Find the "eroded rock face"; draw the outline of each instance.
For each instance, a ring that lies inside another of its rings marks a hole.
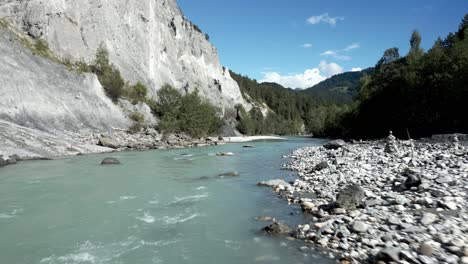
[[[33,54],[31,50],[26,48],[16,40],[14,34],[0,27],[0,91],[2,95],[0,102],[0,118],[23,126],[49,132],[59,132],[68,131],[75,132],[83,130],[111,130],[115,128],[126,128],[130,123],[122,112],[106,95],[95,75],[89,74],[79,74],[75,72],[70,72],[67,68],[52,61]]]
[[[102,1],[89,0],[77,1],[50,0],[46,1],[38,0],[11,0],[0,2],[0,17],[6,18],[15,28],[37,39],[41,38],[47,41],[52,52],[62,58],[68,58],[75,61],[82,60],[90,63],[94,58],[97,49],[102,43],[109,51],[111,61],[121,70],[124,77],[132,83],[141,81],[151,87],[150,92],[153,96],[163,84],[170,84],[179,89],[189,91],[199,88],[201,95],[221,107],[232,107],[237,103],[245,104],[237,84],[230,76],[228,71],[221,66],[216,49],[198,27],[185,18],[175,0],[148,0],[132,1],[124,0]]]

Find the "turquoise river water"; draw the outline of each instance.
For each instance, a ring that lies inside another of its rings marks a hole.
[[[199,263],[332,263],[336,261],[316,251],[303,252],[298,249],[302,243],[263,235],[257,231],[269,223],[254,221],[255,216],[270,216],[284,220],[290,224],[298,224],[304,217],[298,208],[288,205],[269,188],[256,186],[257,181],[280,178],[290,180],[295,176],[290,172],[279,169],[286,160],[281,157],[299,147],[322,144],[322,140],[290,137],[288,141],[254,142],[255,148],[242,148],[242,144],[229,144],[223,146],[165,151],[125,152],[60,158],[50,161],[31,161],[0,168],[0,264],[76,264],[102,264]],[[123,164],[115,166],[100,166],[100,160],[109,156],[118,158]],[[240,177],[221,177],[217,175],[233,171],[240,172]],[[219,157],[214,154],[219,151],[234,152],[234,157]]]

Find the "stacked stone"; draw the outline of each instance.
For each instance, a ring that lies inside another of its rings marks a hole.
[[[390,153],[398,153],[398,148],[396,140],[396,138],[393,134],[391,130],[387,139],[385,147],[385,152]]]

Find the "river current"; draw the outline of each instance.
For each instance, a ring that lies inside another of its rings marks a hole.
[[[289,206],[270,189],[256,186],[257,181],[281,178],[287,180],[294,179],[294,173],[280,169],[287,160],[281,157],[297,148],[322,144],[323,140],[306,138],[288,138],[288,141],[268,141],[210,147],[162,151],[127,152],[59,158],[51,161],[30,161],[0,168],[0,263],[9,264],[82,264],[204,263],[334,263],[331,259],[315,250],[303,251],[298,249],[303,243],[263,235],[257,231],[269,223],[255,221],[255,216],[270,216],[283,220],[292,225],[299,223],[304,216],[297,207]],[[106,157],[117,157],[123,165],[111,166],[100,166],[100,161]],[[219,151],[234,152],[235,156],[215,156]],[[239,177],[218,176],[233,171],[239,172]],[[255,148],[242,148],[246,144]]]

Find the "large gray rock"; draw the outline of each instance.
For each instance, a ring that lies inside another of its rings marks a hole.
[[[275,187],[280,185],[286,187],[291,185],[283,180],[279,179],[275,179],[275,180],[262,181],[258,183],[257,184],[257,185],[262,186]]]
[[[336,199],[336,204],[338,207],[343,208],[347,210],[352,210],[361,205],[363,200],[365,196],[365,194],[363,190],[360,186],[356,185],[349,185],[339,192]]]
[[[261,230],[269,234],[286,234],[290,232],[290,230],[288,226],[284,223],[280,222],[275,222],[270,225],[266,227],[265,227]]]
[[[116,149],[120,147],[120,144],[116,139],[108,137],[101,137],[99,143],[102,146],[110,148]]]
[[[101,163],[101,165],[117,165],[121,164],[121,162],[115,158],[105,158]]]
[[[340,139],[336,140],[334,140],[327,143],[323,145],[324,148],[329,149],[338,149],[344,147],[346,144],[346,142]]]
[[[239,103],[246,105],[237,84],[230,76],[229,71],[221,66],[216,48],[208,41],[208,37],[183,15],[175,0],[148,0],[130,1],[124,0],[102,1],[89,0],[75,1],[51,0],[46,1],[40,0],[11,0],[0,2],[0,17],[5,18],[18,30],[36,38],[42,38],[46,40],[52,52],[60,57],[91,62],[95,57],[96,50],[102,43],[109,50],[111,62],[115,64],[130,83],[141,81],[149,86],[152,95],[164,84],[170,84],[182,90],[193,90],[198,88],[202,96],[219,106],[232,108]]]

